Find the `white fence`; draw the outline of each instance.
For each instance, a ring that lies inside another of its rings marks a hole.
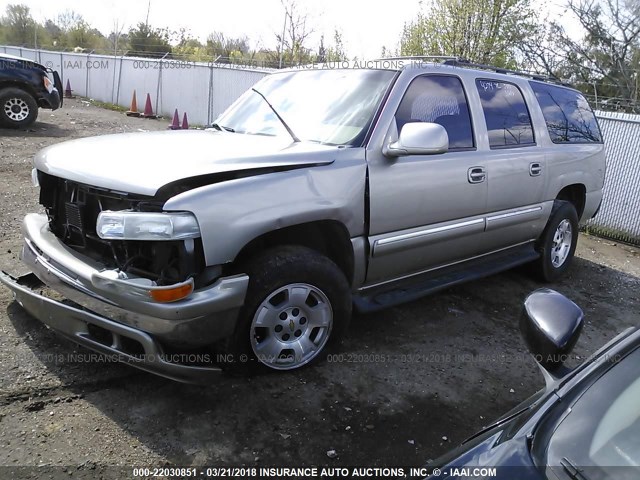
[[[191,123],[203,125],[209,124],[240,95],[272,70],[243,68],[237,66],[168,60],[57,52],[0,46],[0,51],[36,60],[39,63],[59,71],[63,79],[63,86],[68,79],[75,94],[126,107],[130,105],[132,94],[136,89],[139,108],[143,108],[147,92],[151,95],[154,110],[160,114],[170,117],[176,107],[181,112],[187,112]],[[589,222],[588,228],[596,234],[640,245],[640,115],[598,111],[597,115],[605,137],[608,160],[603,204],[597,217]]]
[[[607,153],[607,167],[605,179],[604,198],[600,211],[597,216],[588,223],[588,229],[594,233],[603,236],[640,245],[640,115],[598,111],[596,114],[604,136]]]
[[[246,90],[270,71],[265,69],[254,69],[214,63],[205,63],[168,59],[156,59],[47,51],[0,45],[0,52],[32,59],[59,72],[63,80],[63,86],[69,81],[74,94],[129,108],[134,89],[137,93],[138,109],[144,109],[146,95],[150,93],[154,112],[170,118],[176,108],[181,112],[187,112],[190,123],[204,125],[209,124]]]

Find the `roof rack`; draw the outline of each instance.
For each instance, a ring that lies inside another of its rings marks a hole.
[[[486,70],[502,74],[523,76],[531,79],[545,82],[554,83],[565,86],[571,86],[554,76],[520,71],[489,65],[471,62],[470,60],[456,56],[436,55],[418,55],[416,56],[399,56],[376,59],[376,61],[389,60],[426,60],[441,61],[444,65],[471,68]]]
[[[509,69],[483,64],[475,63],[465,59],[456,58],[452,58],[444,61],[444,65],[472,68],[486,70],[502,74],[523,76],[535,80],[559,84],[564,86],[568,86],[570,85],[554,76],[537,74]]]
[[[432,55],[419,55],[415,56],[404,56],[386,57],[375,59],[375,61],[392,60],[439,60],[444,61],[459,60],[459,57],[454,56]]]

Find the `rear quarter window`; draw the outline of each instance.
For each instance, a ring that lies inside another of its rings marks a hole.
[[[587,101],[579,92],[558,86],[536,82],[529,82],[535,94],[542,111],[552,142],[557,144],[568,143],[602,143],[602,136],[596,118]]]

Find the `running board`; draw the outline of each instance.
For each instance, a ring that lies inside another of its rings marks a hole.
[[[361,313],[368,313],[415,300],[457,284],[475,280],[495,274],[538,259],[541,255],[534,249],[533,242],[526,245],[507,250],[503,252],[464,262],[451,267],[447,267],[415,276],[409,279],[405,279],[386,285],[370,288],[354,294],[353,301],[356,310]]]

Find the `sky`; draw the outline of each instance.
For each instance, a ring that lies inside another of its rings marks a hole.
[[[356,56],[370,59],[380,57],[383,46],[393,51],[397,48],[404,24],[414,18],[419,9],[420,0],[401,0],[374,2],[370,0],[296,0],[300,10],[307,12],[315,32],[308,46],[317,48],[321,34],[325,34],[325,45],[332,43],[334,29],[341,31],[346,51],[350,58]],[[275,34],[282,31],[284,19],[284,9],[280,0],[150,0],[149,23],[155,27],[168,27],[173,31],[185,26],[195,37],[205,40],[208,34],[214,31],[221,31],[227,36],[237,37],[248,36],[253,47],[276,48]],[[7,0],[0,0],[0,12],[4,12],[8,3],[21,3],[30,7],[34,18],[41,21],[47,18],[54,18],[66,10],[72,10],[82,15],[87,22],[106,34],[117,29],[126,31],[137,23],[145,20],[149,4],[148,0]],[[532,0],[534,5],[544,4],[543,8],[553,18],[564,19],[566,28],[572,30],[574,24],[568,20],[557,0],[552,0],[548,3]]]

